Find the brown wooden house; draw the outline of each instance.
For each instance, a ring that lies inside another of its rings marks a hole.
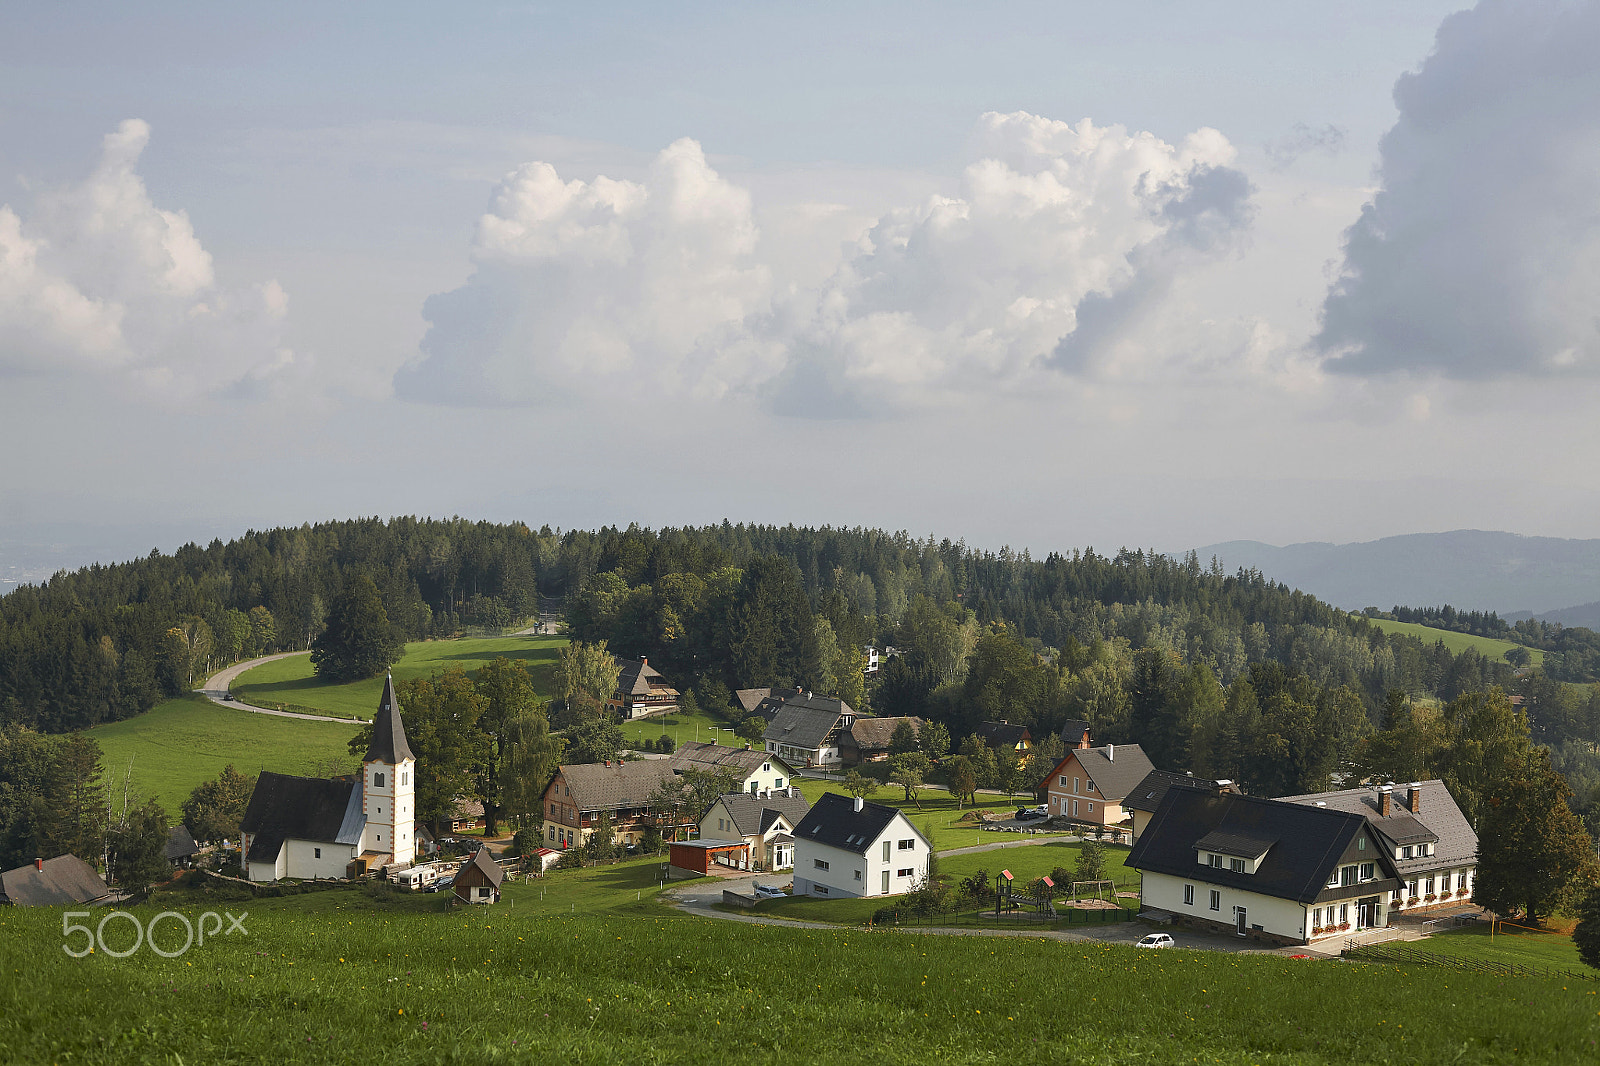
[[[486,847],[480,847],[474,854],[471,860],[462,866],[451,883],[455,902],[470,904],[496,904],[500,897],[500,888],[504,878],[503,872]]]

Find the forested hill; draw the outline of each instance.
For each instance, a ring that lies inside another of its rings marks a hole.
[[[912,648],[911,664],[938,685],[960,678],[983,627],[1002,621],[1032,650],[1048,657],[1065,648],[1063,663],[1148,647],[1168,647],[1184,664],[1204,664],[1226,685],[1255,663],[1273,662],[1323,688],[1349,686],[1372,716],[1390,689],[1448,697],[1508,679],[1505,665],[1385,635],[1358,619],[1246,570],[1231,575],[1150,552],[1052,554],[1043,559],[872,530],[722,525],[695,529],[538,532],[527,526],[401,518],[355,520],[250,533],[236,540],[59,575],[42,586],[25,586],[0,599],[0,719],[60,732],[135,714],[186,687],[211,666],[247,654],[308,647],[340,582],[355,572],[374,578],[400,637],[448,636],[470,625],[500,626],[535,612],[539,594],[570,597],[579,634],[608,636],[618,653],[647,654],[686,683],[688,672],[709,670],[730,686],[772,684],[774,669],[801,683],[823,681],[828,662],[807,651],[807,661],[779,665],[733,654],[751,641],[732,630],[743,609],[738,571],[769,555],[793,564],[808,625],[813,610],[830,620],[841,648],[874,641]],[[935,615],[955,628],[940,651],[918,645]]]

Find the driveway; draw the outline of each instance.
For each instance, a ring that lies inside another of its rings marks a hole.
[[[261,657],[233,665],[213,675],[198,691],[220,706],[238,709],[253,713],[302,720],[351,724],[354,720],[347,718],[314,715],[253,706],[236,700],[225,700],[232,682],[245,672],[259,665],[297,655],[305,655],[309,652],[290,652]]]

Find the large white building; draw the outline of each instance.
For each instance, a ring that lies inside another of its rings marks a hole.
[[[360,776],[329,779],[307,778],[264,772],[259,777],[241,825],[241,842],[247,878],[254,881],[346,877],[352,874],[352,864],[361,859],[366,870],[410,866],[416,857],[415,820],[415,757],[407,743],[391,677],[386,680]]]
[[[915,888],[926,879],[931,844],[897,809],[827,792],[813,805],[794,830],[794,894],[827,897],[868,897],[902,894]]]

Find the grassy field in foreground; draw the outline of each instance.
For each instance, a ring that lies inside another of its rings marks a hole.
[[[1523,646],[1511,642],[1424,626],[1420,624],[1368,618],[1367,620],[1387,633],[1401,633],[1416,637],[1429,646],[1442,641],[1448,650],[1455,654],[1459,654],[1470,646],[1489,659],[1503,662],[1506,651]],[[1544,654],[1541,650],[1528,648],[1533,665],[1542,664]]]
[[[199,782],[215,776],[230,762],[242,773],[255,774],[261,769],[300,774],[343,773],[356,767],[346,747],[357,726],[293,720],[220,706],[197,694],[163,702],[141,716],[96,727],[87,732],[103,749],[106,777],[117,794],[131,760],[133,789],[142,797],[155,796],[169,814],[175,815],[179,805]]]
[[[1145,952],[1114,945],[755,926],[662,913],[646,898],[608,914],[588,915],[534,905],[539,884],[514,887],[515,905],[436,911],[434,902],[389,904],[369,899],[359,889],[209,908],[248,912],[245,935],[216,937],[169,960],[142,949],[127,958],[66,956],[59,910],[12,908],[0,916],[0,1045],[7,1061],[99,1064],[413,1061],[460,1063],[836,1063],[842,1055],[885,1064],[1029,1062],[1116,1063],[1593,1063],[1600,1034],[1600,999],[1588,982],[1496,978],[1436,969],[1292,961],[1281,957],[1181,951]],[[126,919],[107,925],[108,946],[121,950],[133,940]],[[177,922],[163,921],[160,942],[169,951],[182,942]],[[158,910],[148,906],[133,913],[147,922]],[[192,918],[207,906],[175,907]],[[630,866],[597,871],[623,877]]]
[[[309,709],[335,715],[371,719],[382,693],[383,677],[354,682],[326,683],[316,677],[308,653],[267,663],[241,674],[230,689],[238,698],[262,706],[287,705],[289,709]],[[427,675],[459,665],[471,675],[481,666],[499,656],[521,661],[531,674],[535,689],[544,697],[551,696],[554,664],[567,638],[554,636],[512,636],[409,643],[391,671],[397,680]]]

